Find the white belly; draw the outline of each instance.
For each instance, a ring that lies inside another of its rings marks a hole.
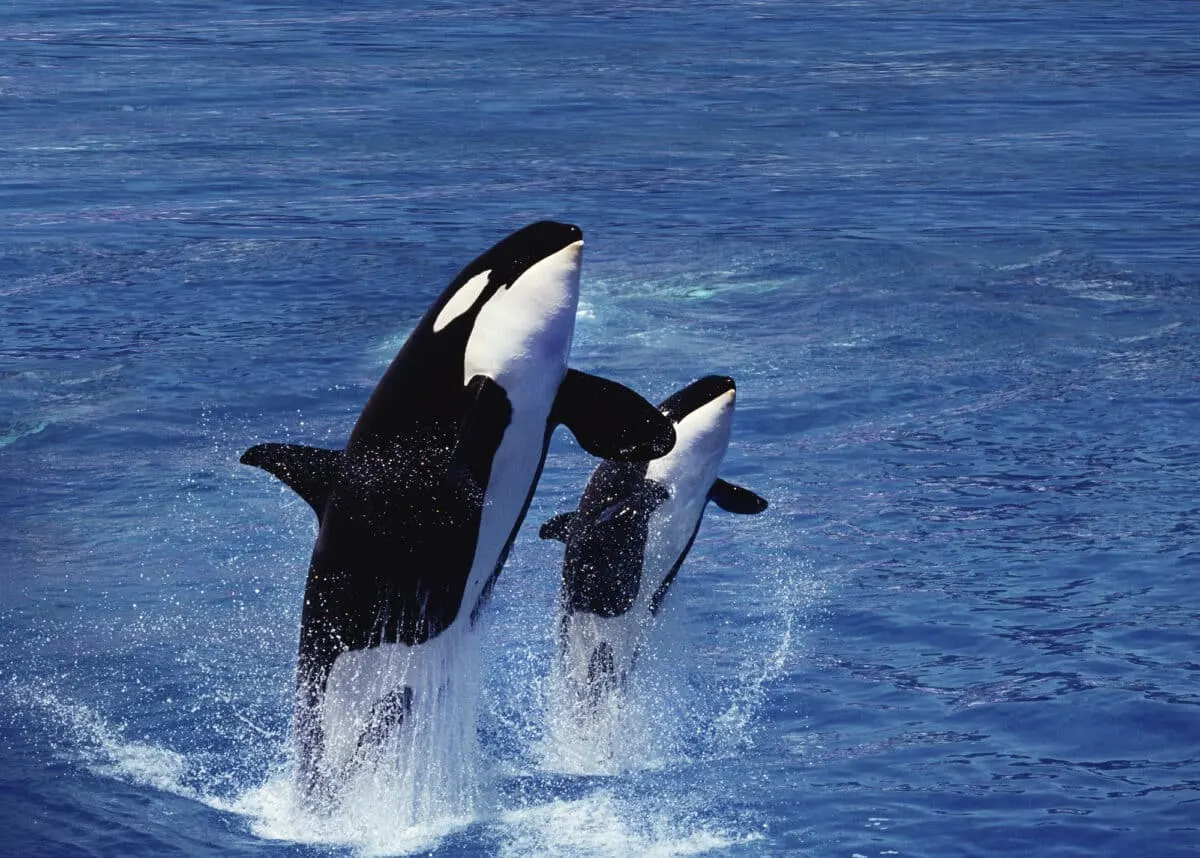
[[[495,455],[484,500],[475,553],[455,625],[468,621],[506,546],[529,495],[542,460],[549,405],[540,412],[530,410],[514,411],[513,418]]]

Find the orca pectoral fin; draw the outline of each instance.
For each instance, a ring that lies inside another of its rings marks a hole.
[[[452,479],[464,482],[481,495],[487,486],[493,459],[512,417],[512,406],[505,391],[491,378],[478,374],[468,382],[464,396],[466,402],[449,465],[449,473]]]
[[[539,538],[546,540],[557,540],[566,544],[570,527],[577,514],[576,510],[554,516],[542,524],[539,530]]]
[[[277,477],[309,503],[320,518],[337,479],[344,452],[299,445],[272,443],[264,443],[250,448],[239,457],[241,463],[258,467]]]
[[[718,478],[710,490],[708,497],[722,509],[732,513],[749,515],[761,513],[769,506],[767,501],[752,491]]]
[[[658,458],[670,452],[676,441],[674,424],[636,392],[616,382],[569,369],[555,400],[552,419],[568,428],[587,452],[604,459],[626,462],[638,462]]]
[[[648,520],[651,514],[671,497],[670,492],[663,486],[654,480],[644,479],[639,487],[629,494],[619,498],[603,509],[589,524],[595,526],[604,525],[610,522]]]

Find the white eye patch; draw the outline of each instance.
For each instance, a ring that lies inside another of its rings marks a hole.
[[[457,291],[450,298],[439,313],[433,324],[433,332],[439,332],[458,317],[470,310],[486,286],[491,273],[490,269],[471,278]]]

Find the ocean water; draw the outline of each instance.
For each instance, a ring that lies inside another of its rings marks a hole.
[[[1200,852],[1200,500],[1200,7],[1189,0],[610,4],[11,2],[0,8],[0,816],[3,854],[50,856],[270,855],[1171,856]],[[377,378],[424,309],[462,265],[509,231],[546,216],[580,224],[588,241],[572,365],[625,382],[655,401],[707,372],[738,379],[739,409],[723,475],[771,500],[757,518],[710,512],[660,617],[625,721],[589,742],[561,729],[550,680],[560,545],[537,540],[540,521],[573,507],[594,462],[561,430],[488,614],[478,679],[479,812],[406,824],[366,800],[336,825],[304,817],[289,794],[287,735],[302,585],[315,524],[307,505],[236,457],[264,439],[340,445]]]

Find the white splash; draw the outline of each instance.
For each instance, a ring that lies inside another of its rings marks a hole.
[[[197,790],[189,785],[190,766],[185,756],[172,750],[127,739],[121,727],[111,724],[91,707],[62,698],[53,688],[44,684],[26,685],[14,683],[8,688],[13,701],[26,710],[42,713],[52,727],[65,734],[68,746],[81,757],[85,766],[99,774],[136,785],[145,786],[193,799],[201,799]]]
[[[236,817],[248,833],[260,838],[333,848],[364,856],[421,854],[445,845],[448,838],[477,827],[502,855],[692,855],[738,847],[762,837],[753,829],[713,813],[706,794],[623,795],[627,790],[663,776],[680,766],[706,765],[705,758],[738,752],[752,734],[770,685],[803,645],[803,614],[818,595],[821,584],[780,558],[731,581],[754,621],[743,627],[711,629],[712,648],[695,649],[695,601],[684,593],[662,613],[631,683],[606,707],[580,716],[542,655],[485,678],[480,638],[472,635],[453,656],[454,687],[443,694],[438,712],[420,710],[414,694],[413,731],[398,733],[378,760],[358,772],[335,809],[316,815],[301,799],[279,734],[259,729],[238,735],[236,757],[216,759],[209,752],[182,752],[132,736],[120,721],[57,690],[51,682],[13,681],[6,689],[25,719],[50,731],[56,754],[97,774],[183,797]],[[526,688],[530,732],[514,746],[518,759],[489,759],[495,750],[476,733],[479,692],[496,680]],[[552,772],[551,796],[533,800],[522,790],[512,790],[503,779],[539,778]],[[771,526],[764,521],[754,544],[770,543]],[[572,795],[558,794],[557,777],[566,774]],[[718,536],[726,561],[739,559]],[[699,545],[696,560],[703,561],[707,547]]]
[[[361,791],[347,797],[338,811],[329,815],[314,815],[301,799],[290,771],[280,771],[260,786],[252,788],[230,802],[208,802],[214,807],[243,816],[248,820],[251,833],[263,839],[352,848],[355,854],[364,856],[405,855],[432,850],[444,837],[473,823],[473,817],[438,816],[419,823],[398,819],[389,814],[392,795],[383,793],[373,797]]]
[[[699,855],[762,839],[758,834],[735,835],[714,828],[700,827],[689,830],[673,821],[674,814],[647,810],[643,807],[628,807],[609,792],[602,790],[584,798],[570,801],[557,800],[544,804],[507,811],[500,820],[508,836],[499,853],[504,858],[533,855],[602,858],[606,856],[639,856],[643,858],[671,858],[675,856]]]
[[[337,719],[349,726],[348,735],[359,736],[366,713],[352,704],[378,700],[382,688],[408,687],[412,691],[410,705],[403,718],[380,743],[353,760],[353,770],[328,804],[315,810],[300,796],[290,771],[281,771],[232,802],[227,809],[249,817],[252,832],[261,838],[349,846],[363,855],[404,854],[428,849],[449,834],[481,818],[491,788],[481,763],[476,727],[480,674],[480,635],[462,623],[416,649],[395,645],[360,652],[362,664],[330,678],[326,705],[339,704]],[[335,732],[326,725],[326,738],[335,739]]]
[[[653,670],[653,665],[642,664],[643,670],[630,676],[626,683],[592,699],[580,695],[575,678],[559,658],[555,660],[543,689],[544,734],[533,750],[540,768],[549,772],[580,775],[617,775],[625,772],[660,769],[681,756],[674,728],[679,722],[664,703],[674,695],[670,680]]]
[[[29,716],[63,738],[54,745],[72,761],[99,775],[183,797],[243,818],[251,834],[264,839],[349,848],[357,855],[401,855],[428,851],[446,837],[480,819],[490,787],[481,772],[475,722],[479,680],[478,635],[459,635],[454,654],[442,654],[454,663],[435,690],[427,681],[419,685],[406,721],[345,784],[335,805],[316,812],[298,791],[291,761],[282,760],[267,775],[214,770],[206,754],[189,756],[164,747],[129,739],[124,728],[88,705],[75,702],[46,683],[9,685],[10,698]]]

